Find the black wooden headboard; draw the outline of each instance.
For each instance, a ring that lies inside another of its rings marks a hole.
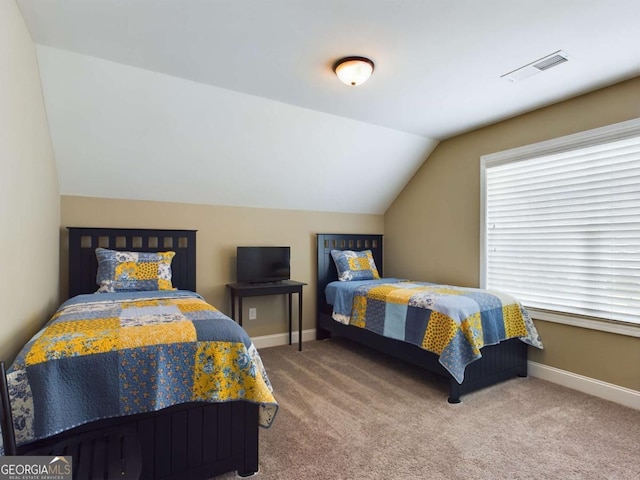
[[[383,276],[383,235],[377,234],[317,234],[317,266],[318,270],[317,293],[318,309],[324,308],[325,302],[324,290],[327,284],[338,279],[337,272],[334,262],[330,254],[331,250],[351,250],[356,251],[371,250],[378,271],[381,277]]]
[[[99,247],[118,250],[145,252],[174,251],[176,254],[172,261],[172,285],[178,289],[196,291],[196,230],[133,229],[123,228],[99,228],[67,227],[69,231],[69,297],[81,294],[95,292],[98,288],[96,283],[97,265],[95,249]]]

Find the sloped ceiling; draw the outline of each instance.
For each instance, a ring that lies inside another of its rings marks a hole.
[[[439,140],[640,74],[640,3],[636,0],[533,0],[529,2],[460,0],[453,2],[422,0],[328,0],[324,2],[280,0],[17,0],[38,49],[42,82],[63,194],[312,210],[383,213]],[[349,55],[365,55],[377,63],[373,77],[361,87],[347,87],[338,82],[330,68],[335,59]],[[571,61],[520,82],[510,83],[499,76],[558,50],[568,52]]]

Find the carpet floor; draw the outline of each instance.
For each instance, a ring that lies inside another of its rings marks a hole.
[[[588,479],[640,479],[640,411],[628,408],[535,378],[518,378],[463,396],[461,404],[447,404],[447,384],[437,376],[345,340],[333,339],[305,343],[300,353],[294,345],[259,350],[281,407],[270,429],[260,431],[260,471],[254,478],[267,479]],[[231,473],[216,478],[222,480],[236,477]]]

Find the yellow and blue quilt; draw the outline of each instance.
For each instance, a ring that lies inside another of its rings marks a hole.
[[[333,317],[336,321],[366,329],[387,337],[407,342],[439,355],[439,361],[459,383],[463,383],[465,367],[481,357],[481,348],[486,345],[492,345],[511,338],[517,338],[534,347],[544,348],[529,313],[514,297],[499,291],[459,287],[386,278],[378,280],[347,282],[331,282],[326,289],[327,302],[333,305]]]
[[[260,425],[267,427],[271,425],[278,407],[272,393],[272,388],[258,353],[246,332],[232,320],[207,303],[196,293],[185,291],[155,291],[80,295],[63,304],[45,327],[26,344],[9,370],[8,375],[17,440],[19,444],[53,435],[82,424],[99,419],[155,411],[174,405],[189,402],[224,402],[238,400],[254,402],[260,405]]]

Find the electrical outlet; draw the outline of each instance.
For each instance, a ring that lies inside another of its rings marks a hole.
[[[249,308],[249,320],[256,320],[257,316],[257,309],[255,308]]]

